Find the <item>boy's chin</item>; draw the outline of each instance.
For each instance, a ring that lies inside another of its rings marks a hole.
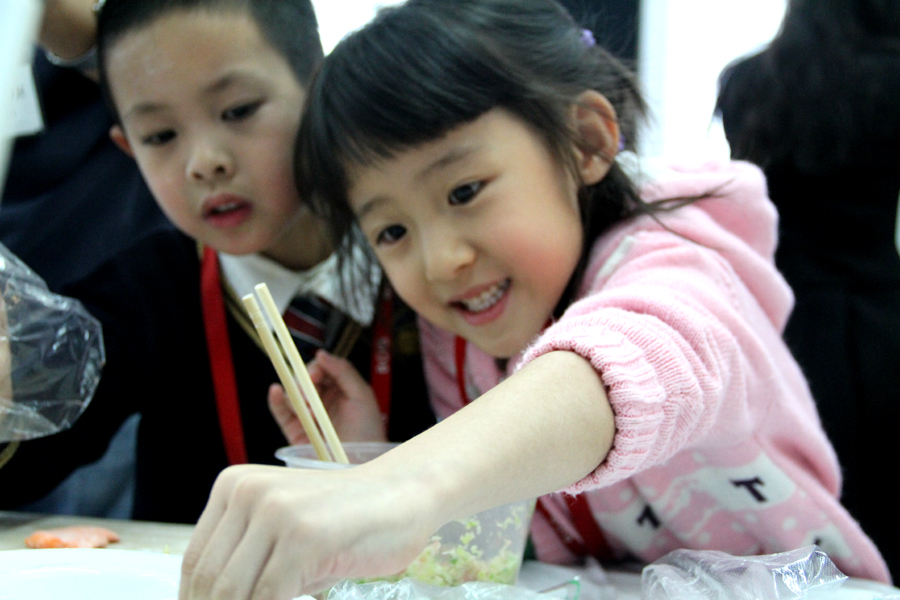
[[[209,247],[220,253],[232,256],[245,256],[255,254],[265,254],[264,250],[253,246],[250,247],[238,245],[217,244],[209,243],[204,243],[204,245]]]
[[[268,249],[272,244],[271,240],[267,239],[257,239],[246,236],[237,236],[234,238],[228,238],[224,236],[204,236],[196,238],[204,245],[211,248],[218,252],[234,256],[244,256],[254,254],[265,254]]]

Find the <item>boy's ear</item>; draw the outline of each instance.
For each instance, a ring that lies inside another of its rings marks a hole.
[[[121,126],[117,125],[113,125],[110,129],[109,134],[111,139],[117,147],[130,157],[134,158],[134,154]]]
[[[594,90],[586,90],[579,95],[572,107],[570,118],[577,137],[575,148],[578,170],[584,185],[592,185],[603,179],[609,171],[619,148],[620,132],[615,110],[606,97]]]

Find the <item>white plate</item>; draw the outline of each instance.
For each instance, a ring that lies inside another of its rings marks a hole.
[[[177,597],[182,557],[150,552],[102,549],[45,549],[0,551],[0,600],[120,600],[125,597],[131,600],[173,600]]]

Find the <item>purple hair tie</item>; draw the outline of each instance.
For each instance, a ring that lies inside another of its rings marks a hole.
[[[581,35],[581,40],[586,47],[592,47],[596,45],[596,42],[592,32],[588,29],[583,29]]]

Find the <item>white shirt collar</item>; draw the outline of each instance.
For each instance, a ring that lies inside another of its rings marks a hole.
[[[252,294],[256,285],[263,282],[267,285],[280,312],[284,312],[290,302],[295,296],[303,294],[315,294],[323,298],[365,327],[370,325],[374,316],[375,304],[373,296],[356,303],[360,306],[348,306],[342,296],[339,282],[337,256],[333,254],[311,269],[299,272],[289,270],[273,260],[259,254],[253,254],[237,256],[219,252],[218,255],[223,275],[239,297]],[[380,271],[375,267],[370,277],[373,284],[372,289],[376,290],[381,276]]]

